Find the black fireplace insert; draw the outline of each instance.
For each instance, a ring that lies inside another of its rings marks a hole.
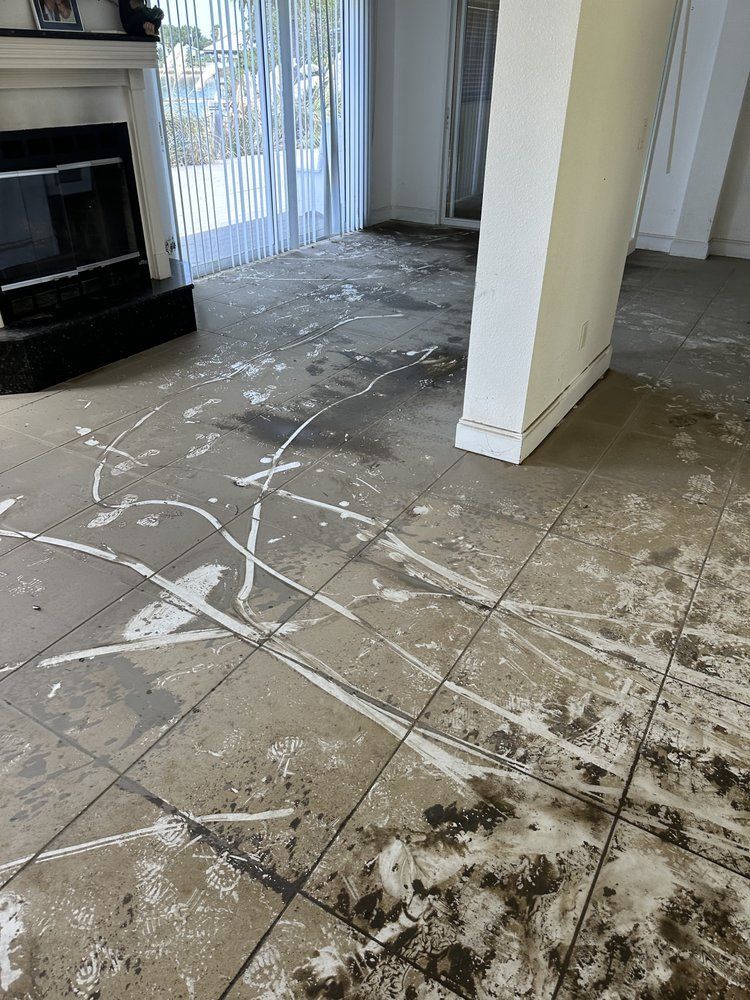
[[[132,293],[134,287],[148,282],[149,275],[127,126],[124,122],[38,130],[0,132],[0,311],[6,324],[21,324],[44,317],[72,315]]]

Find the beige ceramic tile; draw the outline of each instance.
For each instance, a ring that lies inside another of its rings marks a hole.
[[[402,997],[411,1000],[449,1000],[456,995],[395,956],[372,939],[366,937],[303,898],[299,896],[286,911],[261,946],[229,995],[232,1000],[266,1000],[271,997],[284,997],[290,1000],[307,1000],[311,997],[335,997],[339,1000],[382,1000],[386,997]]]
[[[750,875],[750,749],[747,738],[750,727],[750,707],[674,680],[667,680],[651,726],[646,737],[623,811],[623,816],[662,837],[746,876]]]
[[[56,738],[53,734],[6,703],[0,700],[0,853],[0,886],[9,879],[72,820],[115,779],[115,775],[82,752]]]
[[[608,815],[514,771],[465,755],[436,739],[415,733],[395,756],[314,873],[308,885],[311,894],[440,981],[466,995],[493,998],[550,997],[612,820]]]
[[[748,884],[744,879],[693,855],[665,843],[626,824],[620,823],[599,877],[559,995],[562,1000],[597,1000],[610,997],[625,1000],[662,1000],[667,997],[710,997],[716,1000],[740,1000],[746,993],[750,975],[750,918],[747,905]]]
[[[667,493],[643,488],[594,475],[575,497],[555,526],[555,533],[572,537],[624,554],[634,559],[655,564],[682,573],[697,576],[708,551],[719,516],[716,508],[676,493]]]
[[[658,691],[660,674],[586,643],[556,632],[523,612],[500,610],[490,616],[424,713],[423,721],[469,745],[479,746],[526,773],[537,775],[574,795],[587,796],[612,811],[616,809]]]
[[[750,594],[703,583],[698,590],[680,638],[670,672],[672,676],[691,684],[750,705]]]
[[[284,904],[283,889],[261,876],[253,862],[238,856],[215,838],[215,817],[190,818],[159,807],[142,794],[114,787],[89,809],[0,893],[0,915],[4,932],[3,987],[8,996],[51,999],[69,995],[89,998],[137,996],[149,1000],[165,997],[219,997]]]
[[[225,817],[216,830],[237,848],[283,878],[293,882],[307,872],[391,754],[407,728],[403,722],[348,691],[328,671],[303,665],[291,645],[278,641],[273,647],[278,656],[261,651],[253,655],[137,764],[130,774],[153,792],[194,815],[219,814]],[[264,815],[264,820],[248,825],[243,818],[245,813]]]
[[[136,759],[253,650],[237,636],[228,635],[212,621],[193,613],[167,593],[144,584],[80,626],[0,685],[0,695],[79,747],[121,769]]]

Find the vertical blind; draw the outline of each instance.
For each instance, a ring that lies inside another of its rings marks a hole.
[[[164,120],[182,255],[197,276],[288,250],[324,237],[361,228],[365,219],[368,99],[369,0],[164,0],[165,19],[161,29],[160,78]]]

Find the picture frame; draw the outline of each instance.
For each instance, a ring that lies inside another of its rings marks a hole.
[[[50,30],[64,32],[83,32],[84,28],[80,13],[78,0],[30,0],[34,13],[37,25],[40,30]]]

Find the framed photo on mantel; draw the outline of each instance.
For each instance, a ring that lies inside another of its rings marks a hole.
[[[77,0],[30,0],[39,29],[74,32],[82,32],[84,29],[80,14]]]

